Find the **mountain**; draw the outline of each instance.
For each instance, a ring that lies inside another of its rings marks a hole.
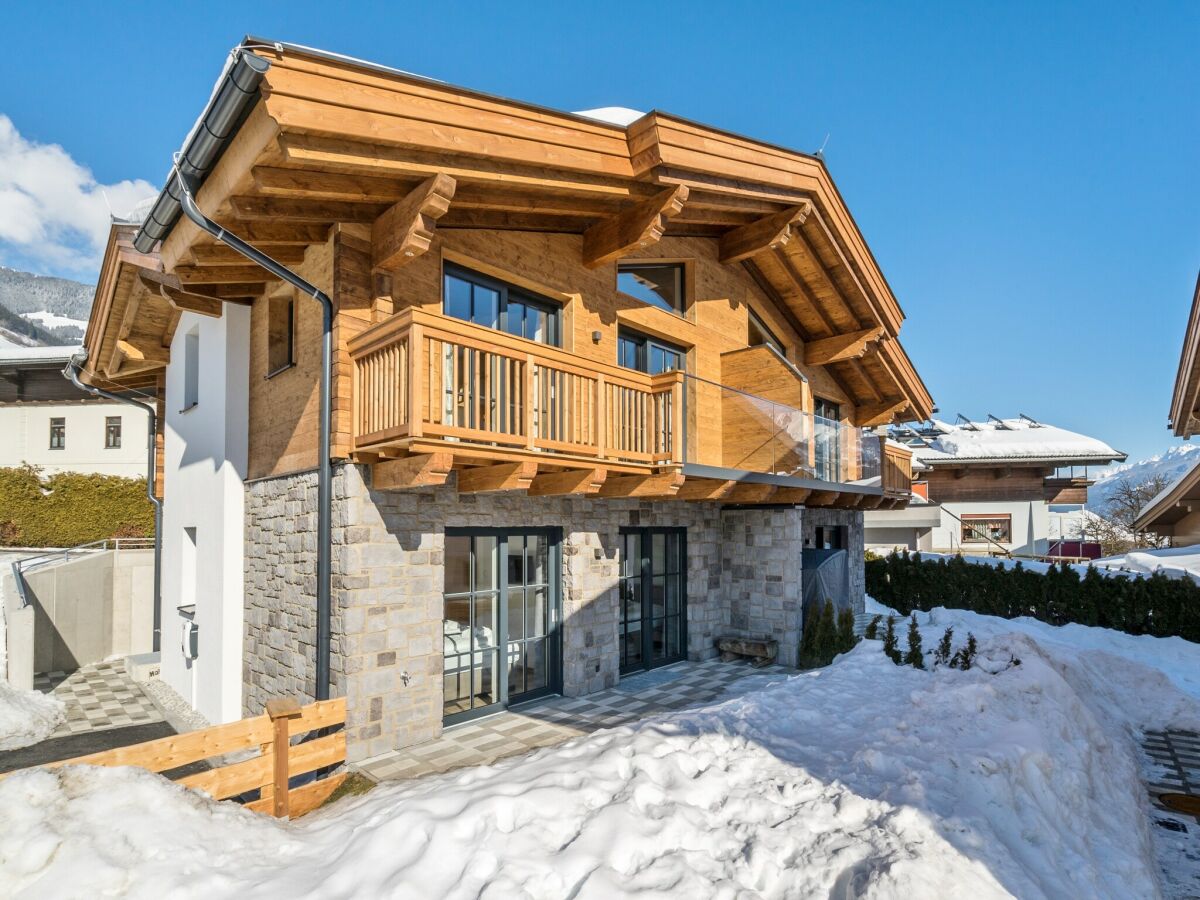
[[[1088,507],[1099,510],[1103,510],[1119,484],[1126,479],[1136,483],[1158,475],[1164,476],[1168,482],[1175,480],[1200,460],[1200,443],[1175,445],[1162,453],[1136,462],[1113,465],[1099,471],[1095,483],[1088,491]]]
[[[0,304],[0,346],[45,346],[75,342],[66,340],[40,327],[38,323],[18,315]]]
[[[77,343],[81,341],[93,298],[94,286],[67,279],[24,272],[0,266],[0,337],[7,337],[9,342],[20,343],[19,336],[24,335],[39,344],[56,344]],[[27,321],[29,329],[11,321],[14,315]]]

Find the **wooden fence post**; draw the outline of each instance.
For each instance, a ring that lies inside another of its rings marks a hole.
[[[292,698],[281,698],[268,701],[265,710],[272,723],[273,729],[272,751],[273,759],[272,801],[272,814],[276,817],[287,818],[289,814],[289,720],[300,716],[302,711],[298,702]]]

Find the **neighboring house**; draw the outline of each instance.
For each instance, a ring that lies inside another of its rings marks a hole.
[[[974,422],[961,417],[954,425],[936,420],[891,428],[892,438],[913,450],[914,500],[906,509],[866,511],[866,547],[878,550],[898,548],[953,553],[1084,556],[1086,539],[1085,514],[1089,468],[1124,460],[1126,455],[1095,439],[1027,418],[1003,419],[989,416],[986,422]]]
[[[0,348],[0,467],[14,467],[28,464],[40,467],[46,475],[67,471],[144,478],[147,465],[147,417],[125,404],[96,399],[74,387],[63,375],[63,369],[78,346]]]
[[[847,557],[846,604],[863,607],[863,510],[908,502],[910,453],[874,431],[896,419],[927,418],[932,401],[896,337],[904,315],[821,160],[659,113],[633,114],[629,125],[534,107],[305,48],[249,40],[235,55],[182,156],[201,210],[332,297],[332,606],[328,657],[323,650],[320,470],[322,304],[216,240],[180,213],[175,176],[141,228],[114,227],[86,337],[87,377],[157,389],[164,414],[163,677],[214,721],[259,712],[269,697],[321,695],[326,671],[334,694],[347,696],[351,760],[430,739],[446,725],[550,693],[585,695],[660,664],[711,657],[722,634],[776,638],[782,663],[797,663],[805,560]]]
[[[1134,523],[1135,531],[1152,533],[1169,540],[1171,547],[1183,547],[1200,544],[1200,460],[1148,503]],[[1168,425],[1176,436],[1187,440],[1200,432],[1200,278],[1198,278],[1185,335],[1171,402]]]

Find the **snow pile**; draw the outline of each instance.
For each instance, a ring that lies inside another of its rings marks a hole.
[[[1190,577],[1200,583],[1200,544],[1185,547],[1130,551],[1123,555],[1103,558],[1095,561],[1093,565],[1103,570],[1124,572],[1140,575],[1159,573],[1174,578]]]
[[[136,897],[414,896],[429,897],[795,896],[1144,897],[1158,894],[1145,802],[1130,730],[1140,725],[1198,727],[1197,704],[1158,671],[1111,650],[1120,643],[1105,636],[1098,650],[1068,634],[1045,640],[999,620],[939,610],[924,636],[930,648],[946,622],[969,626],[981,640],[979,660],[997,673],[897,668],[867,641],[826,669],[792,677],[738,699],[596,734],[523,758],[372,792],[287,825],[202,798],[138,770],[73,769],[22,774],[0,782],[0,884],[31,897],[125,894]]]
[[[1065,464],[1104,463],[1124,459],[1124,455],[1100,440],[1053,426],[1022,419],[1004,419],[953,425],[935,419],[930,427],[919,432],[928,443],[909,443],[915,458],[930,464],[1004,459],[1060,461]]]
[[[5,681],[0,681],[0,751],[14,750],[34,744],[48,737],[65,719],[65,705],[58,698],[33,691],[19,690]]]

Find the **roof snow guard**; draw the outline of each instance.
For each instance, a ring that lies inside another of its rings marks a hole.
[[[173,167],[162,190],[134,238],[134,247],[141,253],[148,253],[169,234],[181,215],[179,173],[200,184],[212,169],[256,101],[263,76],[270,67],[270,61],[249,51],[245,44],[233,51],[203,113],[189,134],[177,158],[177,169]]]

